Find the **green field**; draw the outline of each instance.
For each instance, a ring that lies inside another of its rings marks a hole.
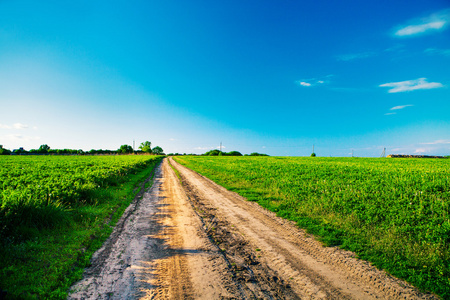
[[[398,277],[405,279],[421,289],[433,292],[445,298],[450,298],[450,159],[331,158],[255,157],[228,157],[184,156],[176,157],[177,161],[213,180],[217,183],[244,196],[251,201],[256,201],[261,205],[283,217],[297,222],[299,226],[314,234],[327,245],[338,246],[356,252],[360,258],[369,260],[379,267]]]
[[[62,299],[66,297],[68,287],[80,277],[92,254],[110,234],[114,225],[140,189],[137,185],[147,178],[162,157],[158,156],[139,155],[119,156],[0,156],[0,239],[0,289],[7,291],[10,299],[45,299],[49,298]]]

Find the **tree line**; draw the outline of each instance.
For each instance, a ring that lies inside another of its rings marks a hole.
[[[151,146],[151,142],[147,141],[139,145],[139,150],[135,150],[129,145],[122,145],[116,150],[92,149],[88,151],[84,151],[80,149],[52,149],[46,144],[41,145],[38,149],[25,150],[22,146],[18,149],[11,150],[7,149],[0,145],[0,155],[98,155],[131,154],[146,154],[161,155],[165,155],[163,150],[161,147],[157,146],[153,148]]]

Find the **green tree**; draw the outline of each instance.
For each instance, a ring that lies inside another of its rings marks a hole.
[[[156,155],[163,155],[164,153],[163,154],[163,149],[161,147],[157,146],[152,149],[152,153]]]
[[[10,155],[11,153],[11,151],[7,149],[6,149],[2,147],[4,146],[0,145],[0,155]]]
[[[37,152],[40,153],[48,153],[48,152],[50,149],[50,147],[46,144],[44,144],[40,146]]]
[[[250,156],[269,156],[269,155],[261,153],[254,152],[250,154],[248,155]]]
[[[152,153],[151,142],[149,141],[148,141],[141,143],[141,145],[139,147],[140,150],[147,153]]]
[[[242,154],[240,152],[236,151],[231,151],[225,154],[224,152],[224,155],[231,156],[242,156]]]
[[[221,153],[221,151],[216,149],[212,150],[211,150],[203,154],[203,155],[210,156],[219,156]]]
[[[133,153],[133,148],[129,145],[128,145],[124,144],[126,145],[121,145],[119,149],[118,148],[117,153],[122,154]]]

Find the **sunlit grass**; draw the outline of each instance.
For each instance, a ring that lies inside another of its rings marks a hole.
[[[450,160],[440,159],[380,159],[358,158],[316,158],[260,157],[193,157],[177,157],[176,160],[206,176],[218,183],[275,212],[280,216],[296,221],[299,226],[314,234],[327,245],[336,245],[355,252],[362,258],[369,260],[379,267],[414,284],[422,289],[434,292],[445,297],[450,297],[450,224],[449,213],[450,191]]]
[[[3,192],[1,214],[3,230],[0,246],[0,288],[7,291],[10,299],[64,299],[71,284],[80,278],[92,255],[102,244],[112,231],[114,225],[131,202],[138,191],[137,185],[148,177],[161,158],[148,156],[142,157],[122,156],[113,157],[11,157],[6,160],[0,159],[0,164],[12,164],[27,180],[21,179],[19,175],[2,184]],[[70,184],[70,176],[66,177],[63,188],[53,185],[54,189],[49,192],[60,196],[49,202],[44,198],[32,197],[31,191],[37,186],[42,187],[59,181],[45,180],[53,176],[58,177],[62,171],[72,175],[74,181],[85,176],[85,183],[94,182],[91,189],[86,189],[86,185]],[[11,195],[11,186],[26,198],[8,198],[3,195]],[[28,176],[34,170],[39,173],[36,177]],[[62,195],[78,195],[79,196],[67,199]],[[76,189],[80,187],[85,189],[81,192]],[[61,194],[53,192],[61,189]],[[66,163],[64,170],[59,169]],[[58,167],[49,169],[49,165]]]

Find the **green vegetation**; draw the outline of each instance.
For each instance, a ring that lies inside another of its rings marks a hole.
[[[147,141],[140,144],[139,148],[142,152],[149,153],[149,154],[152,153],[151,142],[149,141]]]
[[[245,156],[268,156],[270,155],[254,152],[252,153],[251,153],[248,155],[246,154]]]
[[[121,145],[119,149],[117,151],[118,154],[130,154],[134,152],[133,148],[129,145],[123,144],[125,145]]]
[[[86,155],[125,154],[143,154],[145,153],[157,155],[164,155],[162,147],[157,146],[152,149],[150,141],[146,141],[139,146],[139,150],[135,151],[130,145],[121,145],[119,149],[115,150],[106,150],[100,149],[98,150],[92,149],[86,152],[80,149],[77,150],[73,149],[52,149],[46,144],[41,145],[38,149],[32,149],[28,151],[23,148],[15,149],[11,151],[8,149],[3,148],[3,145],[0,145],[0,155]]]
[[[361,258],[369,260],[379,267],[398,277],[405,279],[421,289],[431,291],[445,298],[450,298],[450,160],[440,159],[333,158],[308,157],[300,158],[276,157],[225,157],[186,156],[174,158],[179,162],[210,178],[216,182],[275,212],[280,216],[296,221],[298,225],[319,237],[327,245],[337,245],[357,253]]]
[[[141,155],[117,156],[0,156],[0,191],[1,195],[0,220],[0,290],[6,290],[10,299],[64,299],[71,284],[81,278],[83,270],[89,263],[90,257],[110,234],[114,225],[131,202],[138,191],[137,185],[149,176],[161,157]]]
[[[215,149],[213,150],[211,150],[203,154],[203,155],[208,156],[242,156],[242,154],[240,152],[236,151],[225,152]]]

